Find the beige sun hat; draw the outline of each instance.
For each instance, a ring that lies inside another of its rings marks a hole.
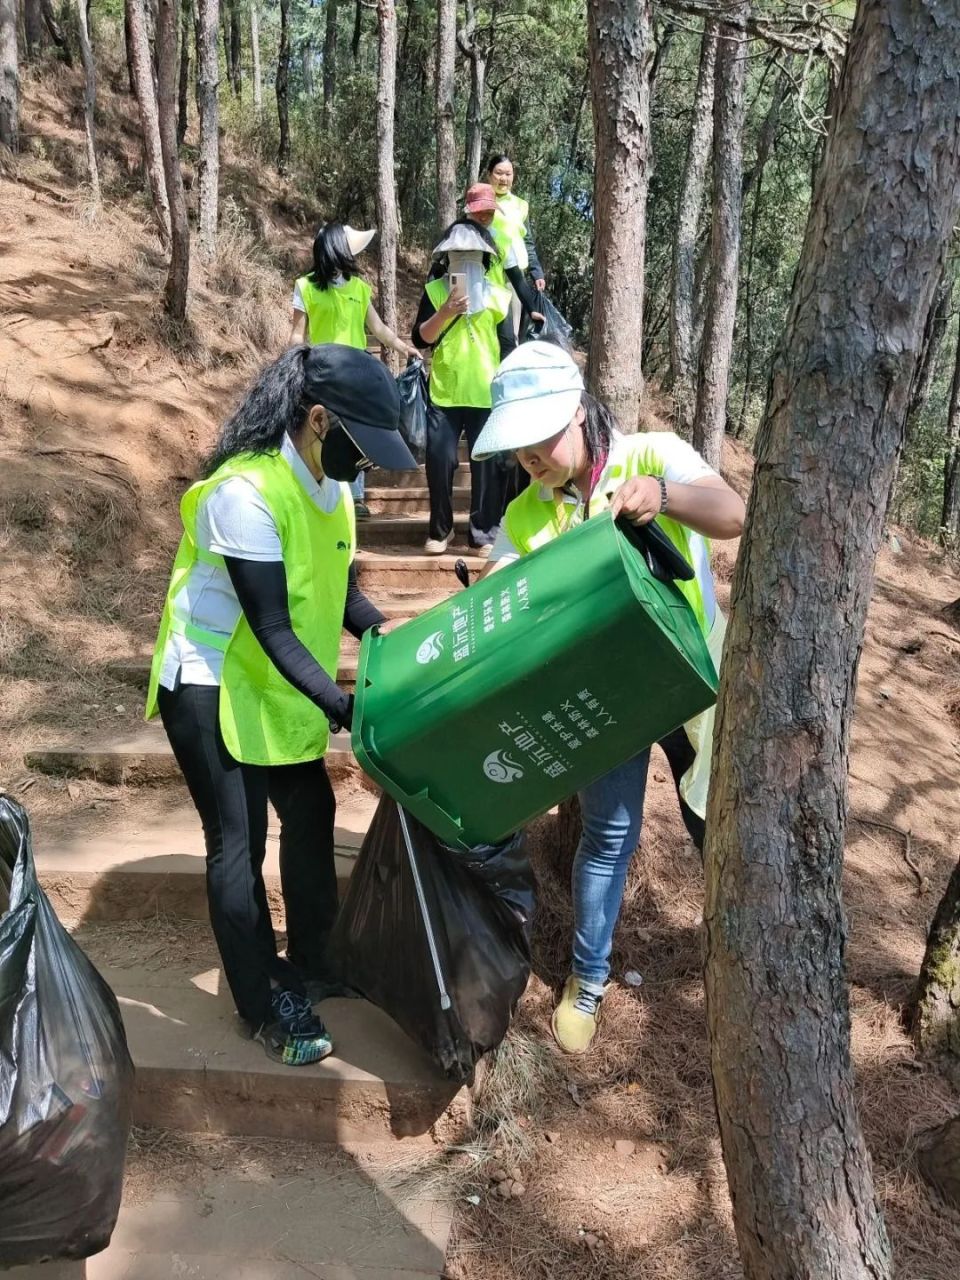
[[[357,256],[369,246],[376,234],[376,229],[358,230],[344,223],[344,230],[350,252],[353,256]]]

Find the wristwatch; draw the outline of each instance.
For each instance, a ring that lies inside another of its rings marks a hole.
[[[660,490],[660,501],[659,514],[665,513],[668,502],[667,488],[665,479],[661,474],[655,477],[658,482]]]

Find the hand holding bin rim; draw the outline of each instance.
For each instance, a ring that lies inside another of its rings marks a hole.
[[[117,1002],[109,987],[57,919],[37,881],[26,812],[10,798],[0,795],[0,1062],[0,1268],[32,1264],[54,1259],[84,1258],[106,1248],[115,1225],[121,1197],[125,1154],[130,1128],[133,1071]]]
[[[605,512],[385,635],[369,631],[363,638],[358,668],[352,739],[354,752],[367,773],[446,844],[463,847],[495,843],[714,704],[718,678],[694,613],[673,582],[660,579],[687,565],[669,543],[680,565],[663,565],[664,554],[647,546],[660,531],[628,535]]]

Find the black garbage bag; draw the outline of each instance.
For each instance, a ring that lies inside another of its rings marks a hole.
[[[500,846],[467,852],[448,849],[408,813],[403,812],[415,856],[411,860],[403,835],[399,806],[384,794],[365,839],[330,942],[331,963],[340,978],[390,1015],[434,1060],[451,1079],[466,1080],[481,1056],[501,1042],[529,978],[530,956],[526,931],[533,908],[533,878],[519,835]]]
[[[428,387],[424,363],[419,359],[411,359],[406,368],[396,379],[401,405],[400,432],[418,462],[425,458],[428,425],[427,421]]]
[[[544,316],[544,321],[531,326],[530,338],[552,342],[570,352],[573,346],[573,328],[558,309],[544,293],[539,293],[537,310]]]
[[[133,1072],[117,1001],[89,960],[63,929],[37,882],[26,813],[18,804],[0,794],[0,1267],[38,1263],[52,1258],[85,1258],[108,1245],[119,1208],[131,1112]]]

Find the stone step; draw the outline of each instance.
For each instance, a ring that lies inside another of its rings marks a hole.
[[[73,805],[57,816],[34,822],[34,852],[40,881],[60,919],[85,922],[143,919],[162,914],[197,920],[207,919],[204,846],[200,821],[183,784],[140,790],[131,804]],[[379,798],[368,791],[359,791],[338,803],[335,832],[337,872],[341,895],[345,890],[360,847]],[[279,825],[271,809],[263,874],[273,919],[282,927],[284,912],[279,873]]]
[[[117,995],[135,1068],[134,1123],[173,1131],[249,1135],[341,1143],[382,1141],[392,1137],[424,1137],[455,1102],[454,1121],[465,1106],[459,1091],[384,1013],[362,1000],[332,999],[317,1006],[334,1039],[334,1054],[317,1065],[292,1068],[269,1059],[260,1043],[244,1037],[221,970],[214,940],[207,925],[162,917],[130,924],[83,925],[73,935]]]
[[[387,547],[357,551],[356,560],[359,584],[377,603],[384,593],[395,595],[398,591],[450,595],[461,588],[453,570],[457,560],[463,558],[469,571],[471,584],[477,580],[487,561],[468,547],[465,538],[459,537],[443,555],[416,554],[408,547]]]
[[[378,550],[385,547],[400,548],[421,547],[428,535],[429,515],[426,510],[415,514],[403,515],[395,514],[370,516],[358,523],[358,546],[366,550]],[[467,511],[461,511],[454,514],[454,536],[461,543],[465,541],[469,520]]]
[[[374,515],[385,514],[426,515],[429,510],[429,492],[426,486],[395,487],[375,486],[368,486],[365,491],[364,501]],[[468,512],[470,508],[470,489],[467,485],[455,487],[453,494],[453,506],[455,512]],[[361,539],[368,522],[363,518],[358,525]]]
[[[137,1133],[127,1156],[124,1199],[111,1243],[106,1250],[84,1261],[50,1263],[10,1270],[11,1280],[236,1280],[434,1280],[442,1273],[452,1219],[452,1206],[428,1192],[412,1191],[425,1158],[419,1145],[371,1144],[344,1149],[293,1142],[230,1139],[193,1134],[188,1137],[147,1129]]]
[[[27,767],[44,773],[93,779],[110,784],[167,782],[180,780],[181,775],[159,719],[126,731],[119,730],[109,738],[85,740],[37,748],[25,753],[24,760]],[[374,785],[362,772],[350,748],[349,734],[342,732],[331,736],[326,759],[327,769],[339,797],[341,789],[363,787],[374,790]]]

